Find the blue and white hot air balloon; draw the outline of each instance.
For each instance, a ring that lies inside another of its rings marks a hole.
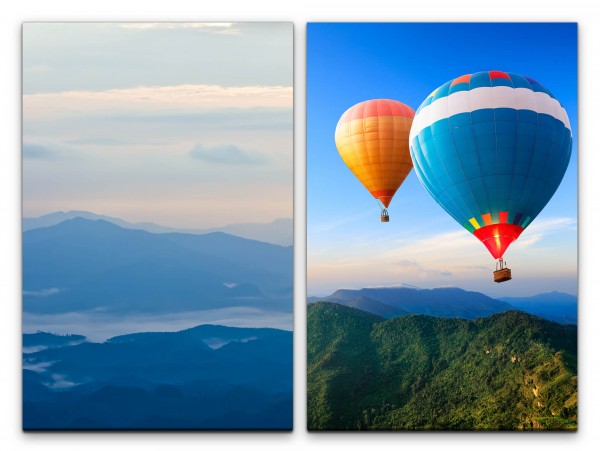
[[[425,99],[415,114],[409,138],[410,151],[415,171],[423,186],[450,215],[484,244],[503,269],[503,254],[543,209],[559,186],[569,163],[572,145],[572,133],[566,110],[548,89],[531,78],[512,73],[497,71],[487,71],[462,76],[449,81],[437,89]],[[495,275],[496,282],[510,279],[510,272]]]

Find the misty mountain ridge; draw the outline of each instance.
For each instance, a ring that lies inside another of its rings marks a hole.
[[[176,332],[151,332],[120,335],[100,343],[67,344],[60,335],[55,337],[63,346],[23,354],[23,425],[26,430],[59,429],[290,429],[292,424],[292,332],[277,329],[261,328],[236,328],[221,326],[202,325]],[[36,342],[52,340],[47,333],[24,334],[23,341]]]
[[[309,304],[321,301],[332,302],[375,314],[385,318],[390,318],[412,314],[421,314],[439,317],[460,318],[471,319],[511,310],[520,310],[562,324],[577,324],[577,296],[558,292],[544,293],[529,297],[510,297],[495,299],[478,292],[469,291],[454,287],[442,287],[431,289],[426,289],[405,285],[366,288],[360,289],[340,289],[325,297],[310,296],[307,300]]]
[[[498,299],[512,305],[517,309],[554,321],[564,324],[577,324],[578,314],[578,297],[570,294],[554,291],[527,297],[504,297]]]
[[[282,311],[291,311],[291,295],[293,283],[293,248],[280,246],[242,238],[220,232],[198,235],[171,233],[156,234],[140,230],[126,229],[104,220],[90,220],[77,217],[49,227],[30,230],[23,234],[23,266],[24,312],[55,313],[96,309],[145,312],[199,310],[237,306],[252,307]]]
[[[481,293],[468,291],[452,287],[428,289],[415,288],[406,286],[366,288],[356,290],[348,289],[340,289],[328,296],[319,299],[311,298],[313,302],[320,300],[357,308],[387,318],[412,314],[421,314],[439,317],[456,317],[469,319],[480,317],[513,309],[509,304],[489,297]]]
[[[32,218],[23,218],[23,232],[39,228],[54,226],[66,220],[77,218],[92,220],[103,220],[114,224],[122,228],[141,230],[153,233],[170,233],[205,234],[219,231],[240,237],[285,246],[293,246],[293,220],[289,218],[279,218],[267,223],[242,223],[204,229],[189,229],[168,227],[149,222],[142,222],[132,223],[119,218],[94,213],[87,211],[72,210],[67,212],[59,211]]]

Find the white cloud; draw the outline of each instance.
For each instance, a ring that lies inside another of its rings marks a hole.
[[[30,71],[34,73],[42,73],[44,74],[51,71],[51,67],[47,65],[40,64],[38,65],[34,65],[27,68]]]
[[[234,145],[205,146],[201,144],[197,144],[190,152],[190,157],[210,163],[233,165],[252,165],[264,163],[266,159],[262,154],[255,152],[246,150]]]
[[[293,327],[293,316],[291,312],[272,312],[256,308],[242,307],[229,307],[218,309],[172,313],[127,315],[118,315],[104,314],[100,311],[86,312],[74,312],[58,314],[45,314],[23,313],[23,333],[32,333],[41,329],[60,334],[72,333],[86,336],[89,341],[100,342],[118,335],[141,332],[171,332],[178,331],[204,324],[215,324],[233,327],[272,327],[291,331]],[[39,369],[45,370],[45,367]]]
[[[573,225],[577,224],[577,218],[561,217],[556,218],[549,218],[541,220],[534,220],[524,233],[539,234],[557,231],[557,230],[572,229]]]
[[[219,23],[215,22],[207,23],[164,23],[160,22],[158,23],[124,23],[118,24],[119,27],[127,29],[149,30],[154,29],[175,29],[180,28],[187,29],[191,28],[200,31],[208,33],[238,35],[243,33],[236,27],[234,23]]]
[[[45,297],[53,295],[58,294],[61,290],[57,288],[47,288],[49,289],[45,289],[34,291],[23,291],[23,296],[28,296]]]
[[[92,114],[116,115],[124,112],[135,111],[145,114],[160,112],[179,113],[183,111],[200,111],[208,109],[259,108],[293,108],[293,88],[289,86],[248,86],[226,87],[218,85],[190,84],[174,86],[144,86],[122,89],[113,89],[101,91],[70,91],[50,93],[27,94],[23,96],[23,113],[25,121],[54,119]]]
[[[51,376],[53,382],[46,384],[45,385],[53,389],[59,389],[70,388],[78,384],[74,382],[67,380],[65,375],[59,374],[54,372]]]
[[[414,259],[404,259],[396,262],[395,269],[398,273],[407,276],[420,278],[439,277],[451,277],[452,273],[448,271],[436,269],[425,267],[419,263]]]
[[[23,362],[23,369],[25,369],[33,371],[38,373],[42,373],[44,372],[56,362],[33,362],[26,358]]]
[[[375,283],[385,286],[401,283],[417,284],[426,287],[447,285],[450,279],[463,288],[482,289],[475,284],[480,280],[489,282],[490,273],[494,268],[494,259],[476,237],[462,229],[457,228],[452,231],[422,237],[418,233],[404,234],[396,240],[385,236],[375,236],[369,239],[362,237],[354,244],[341,238],[329,235],[329,245],[324,244],[322,248],[309,247],[308,268],[309,294],[330,292],[340,287],[360,288]],[[509,249],[508,255],[519,275],[560,277],[565,275],[571,261],[562,258],[559,265],[554,254],[549,254],[544,244],[549,236],[567,231],[570,235],[577,224],[576,218],[554,217],[535,221]]]

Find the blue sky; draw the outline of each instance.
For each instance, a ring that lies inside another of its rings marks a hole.
[[[86,210],[135,222],[148,221],[179,228],[209,228],[235,223],[269,222],[277,218],[293,216],[293,28],[291,23],[179,23],[24,23],[23,31],[23,216],[32,217],[59,210]]]
[[[325,295],[339,288],[409,284],[425,288],[450,285],[483,292],[493,296],[517,296],[555,290],[576,294],[577,288],[577,28],[575,24],[391,24],[334,24],[314,23],[307,26],[307,265],[308,295]],[[334,130],[341,114],[355,103],[374,98],[393,98],[416,109],[429,93],[447,81],[461,75],[485,70],[499,70],[518,73],[534,78],[551,90],[567,110],[573,131],[573,153],[567,172],[557,192],[543,211],[506,253],[505,258],[513,270],[513,280],[503,284],[492,283],[493,259],[483,245],[449,217],[423,189],[412,171],[396,194],[389,208],[391,223],[380,224],[377,203],[345,166],[337,152],[334,141]]]

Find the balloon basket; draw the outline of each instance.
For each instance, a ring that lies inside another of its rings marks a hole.
[[[499,270],[494,271],[494,282],[498,283],[503,282],[510,280],[511,280],[511,270],[508,268],[504,268]]]
[[[382,206],[381,209],[381,222],[389,222],[389,215],[387,209]]]

